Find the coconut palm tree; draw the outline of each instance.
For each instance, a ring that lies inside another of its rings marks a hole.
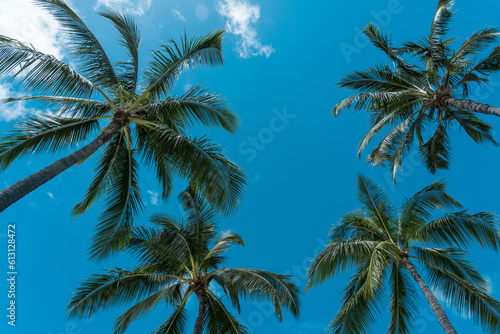
[[[226,268],[224,253],[233,245],[245,245],[240,236],[230,231],[218,233],[217,213],[190,189],[177,196],[185,212],[185,221],[181,222],[167,215],[154,215],[150,221],[158,227],[135,227],[132,239],[127,250],[139,259],[139,266],[131,271],[120,269],[109,270],[103,274],[94,275],[85,280],[74,294],[69,306],[69,317],[89,317],[100,310],[112,307],[119,303],[138,302],[115,320],[115,333],[123,333],[134,320],[146,316],[158,303],[163,302],[173,309],[173,314],[153,333],[184,333],[187,329],[187,317],[186,304],[190,297],[198,297],[199,310],[194,326],[194,334],[201,334],[204,330],[208,333],[247,333],[245,327],[239,323],[224,306],[221,294],[229,298],[236,309],[240,312],[240,298],[260,301],[268,300],[273,303],[276,315],[281,322],[284,307],[288,308],[295,317],[299,315],[299,297],[298,288],[291,282],[291,277],[254,269],[238,269]],[[217,294],[216,286],[220,287]]]
[[[489,296],[489,283],[474,267],[464,249],[476,243],[498,251],[500,246],[500,231],[494,214],[486,212],[471,214],[466,212],[458,202],[448,195],[443,182],[433,183],[406,200],[399,210],[394,207],[382,189],[367,177],[359,176],[357,180],[358,198],[363,206],[362,210],[346,213],[330,231],[330,242],[319,255],[315,257],[308,271],[308,289],[320,285],[333,276],[352,269],[355,273],[345,288],[340,309],[328,328],[329,333],[368,333],[371,325],[376,319],[385,296],[389,298],[390,323],[388,333],[400,334],[410,333],[416,314],[417,292],[411,278],[415,281],[431,307],[444,330],[448,334],[456,332],[436,297],[436,292],[456,311],[480,324],[483,330],[489,333],[498,333],[500,326],[500,302]],[[438,218],[435,211],[439,209],[461,209]],[[425,273],[425,280],[420,276]]]
[[[48,104],[57,114],[28,117],[19,123],[13,132],[0,140],[0,169],[8,168],[17,158],[30,154],[63,152],[82,144],[81,148],[28,177],[0,191],[0,212],[26,195],[70,167],[83,161],[102,148],[93,180],[82,202],[73,208],[74,215],[82,214],[101,197],[106,196],[107,207],[101,215],[91,252],[93,258],[100,258],[114,251],[117,246],[124,244],[125,236],[133,223],[133,219],[142,209],[138,177],[140,163],[152,168],[163,189],[164,199],[171,194],[173,176],[185,177],[207,197],[208,201],[228,214],[234,212],[242,197],[245,177],[241,169],[226,157],[219,146],[212,143],[208,137],[193,138],[186,135],[186,130],[193,124],[221,127],[233,134],[240,122],[222,97],[198,86],[189,89],[180,96],[169,95],[179,75],[184,69],[206,65],[215,66],[223,63],[221,46],[224,31],[216,31],[205,36],[190,39],[184,34],[180,42],[169,40],[153,53],[153,59],[139,77],[139,47],[141,39],[138,29],[130,17],[108,10],[98,13],[112,22],[119,35],[119,43],[124,47],[125,57],[123,61],[112,63],[98,40],[76,13],[61,0],[36,0],[37,4],[43,7],[57,19],[68,36],[67,51],[78,70],[74,70],[68,64],[9,37],[0,37],[0,74],[13,76],[34,95],[9,99],[5,102],[22,101],[35,101]]]
[[[456,49],[451,46],[455,39],[446,38],[452,16],[452,0],[440,0],[431,27],[430,34],[416,41],[405,42],[401,47],[393,47],[389,34],[381,32],[379,28],[371,24],[363,31],[374,46],[384,52],[393,65],[374,66],[362,71],[357,71],[342,78],[338,84],[342,87],[359,93],[345,99],[336,105],[332,111],[337,117],[342,111],[351,107],[356,110],[367,109],[370,113],[370,130],[359,144],[358,157],[361,152],[381,130],[387,127],[391,129],[368,157],[368,161],[375,165],[383,165],[387,162],[392,169],[393,179],[400,168],[414,141],[418,141],[420,158],[430,172],[434,173],[449,166],[451,147],[448,132],[452,125],[458,125],[476,142],[488,142],[498,145],[493,137],[491,126],[478,118],[479,114],[500,116],[500,108],[477,102],[468,99],[473,84],[488,84],[489,76],[500,70],[500,47],[496,45],[486,57],[478,59],[479,55],[497,40],[500,30],[496,26],[475,32]],[[418,64],[412,64],[410,59],[418,59]]]

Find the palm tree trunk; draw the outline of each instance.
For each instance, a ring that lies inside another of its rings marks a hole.
[[[114,136],[126,122],[126,117],[115,117],[111,123],[104,129],[96,139],[77,151],[63,158],[35,173],[14,184],[0,192],[0,213],[14,203],[53,178],[87,157],[96,151]]]
[[[450,98],[445,101],[445,104],[456,109],[460,109],[478,113],[487,114],[498,116],[500,116],[500,108],[491,106],[491,105],[479,103],[474,101],[463,99],[456,99]]]
[[[402,261],[404,265],[410,272],[413,277],[418,284],[436,316],[440,324],[444,330],[446,334],[457,334],[456,330],[454,329],[452,325],[436,297],[435,296],[427,285],[423,280],[411,262],[404,256]]]
[[[202,334],[204,326],[205,319],[208,302],[208,297],[206,291],[203,290],[199,292],[198,291],[197,296],[199,300],[199,312],[197,317],[195,323],[193,334]]]

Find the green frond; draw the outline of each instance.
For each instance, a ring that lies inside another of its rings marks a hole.
[[[451,153],[451,144],[448,133],[446,128],[443,124],[439,124],[435,132],[431,138],[424,144],[419,147],[419,154],[421,159],[423,163],[432,174],[436,173],[440,170],[444,170],[449,168]]]
[[[446,183],[443,181],[439,181],[429,185],[406,200],[401,207],[399,221],[399,232],[400,238],[404,239],[417,229],[423,226],[431,219],[433,214],[436,210],[455,209],[463,209],[462,205],[446,193]]]
[[[419,73],[414,66],[410,64],[402,58],[397,55],[397,49],[392,47],[389,35],[381,33],[379,27],[375,26],[370,22],[368,26],[363,30],[364,34],[369,38],[373,45],[385,53],[396,65],[399,69],[406,72],[411,75],[419,76]]]
[[[204,257],[201,262],[200,267],[201,267],[212,258],[221,256],[224,253],[229,250],[232,245],[236,244],[244,246],[244,242],[241,237],[232,231],[227,231],[220,233],[219,237],[215,241],[214,246],[210,250]]]
[[[410,240],[417,242],[423,242],[435,244],[444,244],[452,246],[464,247],[468,247],[475,243],[477,243],[483,247],[491,248],[498,252],[500,245],[500,232],[496,218],[494,214],[487,212],[481,212],[473,215],[463,211],[462,212],[452,213],[432,221],[418,229],[410,236]]]
[[[112,185],[115,181],[113,178],[114,174],[112,172],[120,162],[123,146],[125,138],[122,136],[118,135],[106,144],[102,152],[97,165],[94,171],[95,175],[91,183],[86,192],[84,199],[72,209],[72,214],[76,216],[84,214],[90,207],[94,203],[100,199],[105,193],[107,188]]]
[[[341,217],[338,224],[333,225],[330,231],[329,236],[331,242],[342,242],[348,239],[354,240],[361,239],[359,240],[375,241],[386,240],[385,231],[381,230],[379,226],[368,216],[361,212],[349,212]]]
[[[127,304],[139,298],[143,298],[155,293],[161,289],[167,284],[173,283],[174,279],[166,275],[152,273],[148,268],[138,268],[132,271],[123,270],[119,268],[106,271],[106,273],[93,275],[84,280],[75,291],[69,304],[68,317],[84,318],[92,315],[101,310],[113,307],[120,304]]]
[[[245,175],[241,168],[227,158],[223,153],[221,147],[212,143],[207,137],[199,138],[188,138],[165,127],[158,125],[152,129],[137,125],[146,136],[137,141],[141,151],[146,143],[158,154],[162,154],[168,159],[171,170],[180,176],[188,180],[195,191],[206,198],[209,204],[215,209],[220,209],[223,214],[228,215],[234,213],[242,199],[246,180]]]
[[[412,278],[408,271],[403,267],[395,262],[393,262],[390,278],[391,291],[389,309],[391,316],[391,320],[389,325],[388,334],[411,334],[416,316],[415,306],[417,302],[417,295],[413,284],[412,283]]]
[[[208,305],[207,312],[205,320],[205,331],[210,334],[217,334],[221,333],[234,334],[245,334],[249,333],[245,327],[241,324],[238,321],[225,307],[220,299],[216,296],[213,293],[209,292],[208,297]]]
[[[358,175],[357,178],[357,198],[366,210],[372,215],[374,223],[385,233],[386,237],[390,238],[395,230],[395,226],[391,226],[390,222],[395,213],[389,198],[382,188],[375,182],[366,176]]]
[[[67,48],[72,54],[74,58],[78,63],[81,72],[93,83],[108,89],[115,89],[119,84],[117,76],[111,62],[103,48],[95,36],[77,14],[62,0],[35,0],[35,3],[46,10],[60,23],[64,30],[68,35],[68,40],[69,44]]]
[[[153,61],[150,62],[150,67],[145,70],[146,88],[146,92],[155,98],[160,98],[161,95],[169,93],[182,70],[205,65],[215,66],[223,64],[222,49],[222,41],[225,31],[219,30],[205,36],[189,39],[184,35],[179,44],[172,39],[168,40],[166,44],[160,45],[161,51],[153,51]]]
[[[350,333],[355,334],[364,334],[369,332],[371,326],[380,314],[380,309],[378,304],[383,294],[383,285],[372,291],[365,289],[365,284],[367,276],[367,266],[361,266],[355,275],[353,275],[345,289],[340,308],[336,316],[330,323],[327,329],[327,333],[338,334]]]
[[[109,114],[112,112],[112,108],[107,103],[90,99],[59,96],[26,96],[22,97],[18,97],[8,98],[0,102],[7,103],[22,101],[34,101],[43,103],[52,109],[53,112],[59,114],[59,116],[70,116],[76,118],[86,118],[101,117]]]
[[[135,23],[131,17],[125,15],[109,9],[108,9],[98,14],[112,21],[115,28],[116,28],[120,35],[119,44],[126,48],[127,60],[118,63],[119,74],[118,75],[118,80],[129,93],[134,94],[137,86],[139,67],[139,48],[141,41],[141,36]]]
[[[490,284],[474,267],[469,255],[465,251],[455,248],[440,248],[418,247],[413,246],[409,251],[410,256],[414,256],[415,259],[421,261],[424,266],[430,264],[430,265],[442,268],[456,276],[473,284],[479,289],[485,293],[490,289]]]
[[[24,44],[16,40],[0,35],[0,77],[11,76],[21,78],[21,83],[29,90],[33,92],[41,92],[48,95],[69,95],[79,97],[90,97],[96,88],[93,83],[66,64],[53,56],[45,54],[36,50],[33,46]]]
[[[153,294],[136,304],[115,320],[114,329],[114,334],[121,334],[125,332],[133,321],[143,318],[151,312],[157,305],[159,303],[165,300],[175,301],[179,304],[182,300],[183,295],[182,292],[182,284],[175,283]]]
[[[494,138],[493,126],[483,121],[469,112],[465,111],[457,111],[450,113],[451,117],[458,122],[463,130],[477,143],[481,143],[488,142],[493,144],[497,147],[499,145]]]
[[[365,240],[348,239],[341,241],[333,242],[326,246],[321,253],[316,256],[309,267],[307,272],[308,280],[306,291],[314,287],[322,284],[328,279],[347,270],[355,268],[367,262],[377,246],[381,242],[377,241]]]
[[[431,286],[438,291],[447,302],[450,307],[463,316],[471,319],[483,329],[486,333],[497,333],[500,326],[500,302],[489,296],[487,292],[479,288],[469,281],[458,276],[444,268],[433,265],[428,263],[426,267],[427,275]]]
[[[114,180],[106,190],[106,209],[99,217],[99,222],[96,228],[96,232],[93,238],[90,253],[91,260],[101,260],[105,257],[114,253],[126,246],[133,224],[133,220],[143,209],[138,180],[138,170],[139,166],[134,157],[135,151],[129,147],[127,142],[124,138],[119,141],[119,149],[117,156],[116,163],[112,167],[109,173],[110,180]],[[117,136],[125,137],[125,133],[121,132]]]
[[[236,295],[242,298],[251,300],[264,301],[268,300],[273,303],[275,313],[279,320],[282,321],[283,308],[286,308],[297,318],[300,311],[299,289],[293,284],[291,276],[275,274],[267,271],[252,269],[221,269],[212,276],[216,282],[229,291],[232,295]]]
[[[39,115],[36,117],[26,116],[24,120],[18,122],[15,126],[15,130],[5,137],[0,142],[0,170],[6,169],[13,162],[17,159],[26,155],[31,154],[35,155],[47,152],[56,152],[73,146],[85,140],[99,129],[99,124],[97,120],[92,118],[70,118],[58,116],[46,115]]]
[[[219,95],[206,90],[201,86],[195,86],[182,95],[176,98],[168,98],[160,102],[149,105],[146,114],[148,119],[169,126],[169,122],[174,119],[183,124],[194,125],[198,122],[206,126],[210,126],[221,127],[231,133],[234,134],[239,127],[239,119],[235,113],[231,110],[226,100]]]
[[[479,53],[496,41],[500,33],[500,29],[497,27],[490,27],[474,32],[462,45],[454,54],[451,60],[454,61],[461,61],[465,57],[477,55]]]
[[[187,326],[187,319],[188,321],[187,313],[185,309],[186,304],[189,297],[192,293],[192,291],[188,291],[184,296],[184,297],[174,312],[167,320],[167,321],[157,328],[152,334],[184,334],[186,330]]]

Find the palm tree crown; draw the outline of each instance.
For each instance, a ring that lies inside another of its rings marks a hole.
[[[73,165],[82,162],[103,146],[95,172],[95,176],[82,202],[75,206],[73,212],[76,216],[82,214],[95,202],[105,195],[107,207],[100,217],[91,253],[94,260],[108,255],[124,244],[134,218],[143,208],[138,179],[140,163],[151,168],[162,186],[164,199],[171,194],[173,176],[188,178],[191,184],[204,194],[210,203],[227,214],[234,212],[242,198],[245,176],[241,169],[227,158],[219,146],[212,143],[208,137],[188,137],[185,132],[193,123],[221,127],[232,133],[239,127],[239,120],[222,97],[198,86],[189,89],[180,96],[169,96],[170,92],[182,70],[203,65],[220,66],[223,61],[221,46],[224,31],[216,31],[205,36],[189,39],[184,35],[179,43],[169,40],[153,53],[153,58],[140,77],[139,66],[139,47],[141,39],[138,29],[130,17],[108,10],[98,13],[112,22],[119,35],[119,42],[125,51],[124,61],[112,63],[98,40],[76,13],[61,0],[35,0],[57,19],[68,36],[68,52],[78,71],[52,56],[39,52],[31,46],[0,35],[0,75],[14,75],[34,95],[9,99],[5,102],[24,100],[46,103],[56,111],[56,115],[29,117],[19,123],[14,131],[0,142],[0,169],[5,169],[23,155],[67,150],[93,138],[89,144],[53,164],[0,192],[0,211]],[[100,126],[103,121],[108,122],[102,131]]]
[[[439,169],[448,169],[451,149],[448,131],[453,124],[457,124],[476,142],[490,142],[497,145],[492,133],[492,127],[477,117],[478,113],[500,116],[500,108],[494,107],[468,100],[471,84],[481,84],[489,82],[488,76],[500,71],[500,47],[496,46],[485,58],[477,59],[478,55],[496,40],[500,31],[497,27],[487,28],[474,33],[456,50],[450,46],[455,39],[446,39],[452,17],[453,0],[440,0],[431,27],[429,35],[415,42],[411,41],[405,42],[402,47],[393,47],[389,35],[380,32],[379,28],[371,24],[363,31],[375,47],[381,50],[389,57],[393,66],[385,65],[371,67],[363,71],[357,71],[344,77],[339,83],[340,87],[361,92],[344,100],[334,107],[334,115],[338,116],[340,112],[351,107],[357,110],[366,109],[371,113],[370,117],[371,129],[359,144],[358,155],[383,128],[390,127],[391,129],[368,157],[368,161],[376,165],[383,165],[387,162],[392,169],[393,179],[400,168],[414,141],[418,141],[420,158],[430,172],[435,174]],[[419,65],[412,64],[403,56],[410,55],[418,59]],[[426,130],[432,132],[426,137]]]
[[[234,318],[214,291],[214,285],[218,285],[239,312],[240,308],[240,298],[272,301],[277,318],[282,319],[283,308],[288,308],[295,317],[299,314],[299,297],[298,288],[291,282],[291,277],[254,269],[236,269],[226,268],[224,264],[224,254],[233,244],[244,245],[243,240],[236,234],[230,231],[218,233],[216,213],[198,196],[194,195],[192,189],[179,194],[179,199],[185,211],[185,222],[178,222],[174,218],[164,215],[156,215],[150,220],[159,227],[135,227],[132,239],[128,246],[128,250],[139,259],[140,265],[131,271],[116,269],[110,270],[103,274],[92,276],[82,283],[75,293],[69,305],[69,316],[74,317],[88,317],[100,310],[122,303],[141,300],[118,318],[115,323],[115,333],[123,333],[133,320],[144,316],[160,302],[164,302],[174,309],[172,315],[153,333],[184,333],[186,329],[187,313],[185,307],[190,296],[197,295],[199,303],[199,312],[196,320],[194,333],[202,333],[204,329],[209,333],[247,333],[246,329]]]
[[[446,333],[456,333],[433,293],[438,292],[451,308],[478,323],[487,333],[498,333],[500,326],[500,302],[489,296],[489,284],[473,266],[464,249],[475,243],[498,251],[500,244],[500,232],[493,214],[486,212],[468,214],[456,200],[445,193],[445,185],[441,182],[433,183],[405,201],[399,210],[393,207],[388,197],[379,186],[366,177],[358,176],[358,198],[364,210],[347,213],[330,231],[330,243],[313,261],[308,271],[308,289],[321,284],[335,275],[351,269],[356,271],[345,288],[341,306],[339,311],[328,327],[329,333],[368,333],[370,326],[376,319],[384,297],[389,296],[389,312],[391,318],[388,333],[400,334],[410,333],[416,316],[417,292],[410,278],[415,279]],[[458,209],[462,210],[438,218],[434,217],[436,209]],[[424,273],[430,288],[420,275],[417,268]]]

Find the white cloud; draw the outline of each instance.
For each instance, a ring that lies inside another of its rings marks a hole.
[[[58,22],[42,8],[35,6],[31,0],[0,0],[0,6],[6,10],[0,10],[0,34],[17,39],[23,42],[31,43],[37,50],[53,55],[59,59],[62,59],[62,51],[60,46],[63,44],[63,36]]]
[[[252,25],[256,23],[260,17],[260,6],[251,4],[245,0],[219,0],[218,7],[219,14],[227,18],[226,29],[228,32],[240,37],[236,50],[238,51],[241,57],[246,58],[253,56],[265,55],[267,58],[275,51],[271,45],[263,45],[261,42],[256,30]]]
[[[173,16],[178,19],[183,21],[186,22],[186,18],[181,14],[179,10],[175,9],[172,9],[171,11]]]
[[[29,113],[35,113],[36,111],[31,108],[27,108],[25,102],[13,102],[15,103],[4,104],[0,104],[0,120],[10,121]],[[17,95],[13,90],[12,86],[8,83],[4,82],[0,82],[0,101],[7,98]]]
[[[47,192],[47,194],[50,198],[54,200],[55,198],[52,192]]]
[[[0,0],[0,7],[9,9],[0,11],[0,34],[12,38],[16,39],[24,43],[29,43],[34,46],[37,50],[54,56],[59,59],[63,59],[63,53],[64,35],[61,31],[59,23],[43,9],[34,5],[31,0]],[[26,114],[35,112],[35,110],[26,107],[24,102],[16,102],[18,103],[0,104],[0,120],[4,120],[9,121]],[[0,82],[0,100],[19,95],[12,83],[5,80]]]
[[[150,191],[148,190],[149,195],[150,193],[151,199],[151,204],[157,206],[158,206],[158,198],[159,194],[156,192]]]
[[[145,13],[150,7],[152,3],[152,0],[140,0],[136,1],[130,0],[97,0],[95,9],[97,9],[101,6],[106,6],[118,11],[123,12],[128,14],[139,15],[144,15]]]

